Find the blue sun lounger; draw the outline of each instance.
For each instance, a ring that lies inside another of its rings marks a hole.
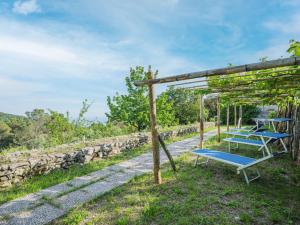
[[[261,176],[257,168],[256,171],[257,175],[254,177],[249,179],[249,178],[246,172],[246,169],[266,160],[273,157],[271,154],[262,158],[258,159],[242,156],[235,154],[214,150],[206,149],[198,149],[193,151],[192,152],[192,153],[197,155],[197,160],[196,158],[195,166],[198,165],[199,156],[200,157],[206,158],[206,161],[202,163],[207,164],[209,159],[215,160],[221,162],[237,167],[237,174],[241,174],[240,173],[241,170],[243,172],[246,183],[249,185],[250,182],[259,178]]]
[[[275,123],[281,123],[285,122],[287,123],[286,126],[286,131],[288,130],[289,122],[293,120],[294,119],[288,118],[270,118],[272,119],[266,118],[253,118],[256,122],[257,126],[259,123],[259,122],[268,123],[270,124],[271,122],[274,132],[277,132],[276,128]]]
[[[232,139],[233,141],[232,142],[243,144],[256,145],[253,143],[257,143],[256,147],[257,146],[259,146],[259,143],[262,144],[259,149],[260,150],[261,150],[265,149],[267,154],[269,154],[268,144],[275,141],[280,141],[284,149],[285,150],[278,153],[281,153],[288,152],[287,148],[284,142],[283,141],[284,138],[290,137],[290,135],[285,133],[277,133],[265,131],[261,132],[243,132],[231,131],[227,132],[223,132],[234,136],[239,136],[247,138],[252,137],[260,137],[260,141],[255,142],[255,140],[246,139],[242,139],[228,138],[223,140],[230,142]],[[263,150],[263,154],[265,155],[265,153]]]

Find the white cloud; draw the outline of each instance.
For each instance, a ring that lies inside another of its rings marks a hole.
[[[19,0],[15,2],[14,3],[12,11],[14,12],[14,13],[27,15],[31,13],[36,13],[41,11],[40,7],[38,5],[36,0],[27,0],[23,1]]]
[[[285,43],[280,43],[272,44],[268,47],[260,51],[256,52],[256,54],[254,54],[254,57],[257,59],[259,59],[263,57],[268,57],[268,60],[273,59],[277,59],[283,57],[288,57],[288,53],[286,51],[288,48],[289,44],[287,42]]]
[[[128,35],[117,38],[104,37],[100,34],[86,31],[82,27],[69,24],[46,21],[32,24],[15,20],[10,20],[0,17],[0,74],[6,74],[0,78],[0,88],[8,98],[0,98],[1,110],[12,113],[21,113],[38,107],[43,108],[49,108],[63,112],[69,111],[73,117],[77,115],[83,99],[95,100],[95,104],[90,108],[89,118],[99,117],[103,120],[105,111],[107,111],[106,96],[113,95],[116,91],[120,93],[124,92],[124,76],[128,73],[130,66],[142,65],[146,67],[150,64],[156,69],[160,69],[160,76],[196,70],[199,66],[182,57],[172,54],[162,42],[153,43],[147,39]],[[14,102],[13,107],[9,102]],[[58,100],[62,98],[67,100]]]
[[[22,81],[15,79],[10,78],[6,76],[0,75],[0,83],[1,97],[17,97],[22,96],[24,97],[35,93],[38,92],[44,91],[48,89],[47,85],[41,83],[25,81]]]
[[[268,29],[284,33],[290,35],[299,35],[300,33],[300,13],[296,13],[289,18],[285,18],[286,21],[283,22],[283,21],[274,20],[268,21],[265,23],[264,24]]]
[[[71,63],[76,63],[80,64],[81,62],[76,54],[63,47],[57,45],[53,45],[48,43],[43,43],[43,41],[38,42],[30,40],[24,40],[24,38],[8,36],[2,36],[0,39],[0,52],[12,53],[20,55],[24,55],[26,57],[32,57],[40,59],[43,59],[47,61],[57,61],[62,63],[66,62]]]

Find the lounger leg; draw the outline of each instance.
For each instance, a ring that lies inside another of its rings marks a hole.
[[[207,165],[209,160],[207,157],[206,160],[204,162],[198,163],[199,159],[199,156],[197,156],[197,158],[195,162],[194,167],[196,167],[198,165],[203,164]]]
[[[284,148],[284,152],[288,152],[288,150],[285,144],[281,138],[280,137],[280,141]]]
[[[199,156],[197,156],[194,166],[195,167],[196,167],[198,162]]]
[[[274,132],[277,132],[274,122],[274,121],[271,122]]]
[[[256,171],[257,175],[249,180],[248,176],[245,170],[245,169],[242,170],[245,178],[245,180],[248,186],[250,183],[250,182],[255,180],[259,178],[260,177],[260,173],[258,169],[256,169]]]
[[[243,170],[244,177],[247,184],[248,186],[249,184],[249,180],[246,172],[243,168],[242,172]]]
[[[267,154],[270,155],[271,155],[271,153],[267,145],[267,143],[272,139],[270,139],[266,142],[264,138],[261,136],[260,137],[264,145],[264,147],[266,151]]]
[[[228,146],[229,150],[228,148],[229,152],[231,152],[231,146],[230,142],[228,142]]]

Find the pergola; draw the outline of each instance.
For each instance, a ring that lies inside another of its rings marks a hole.
[[[246,104],[247,103],[257,103],[263,98],[283,98],[289,95],[271,91],[273,87],[274,90],[287,90],[291,89],[296,90],[300,90],[299,82],[300,80],[300,74],[290,74],[290,70],[297,70],[293,67],[300,65],[300,57],[291,57],[281,59],[263,62],[242,65],[215,69],[170,76],[159,78],[154,77],[154,74],[149,67],[147,80],[134,82],[136,86],[142,86],[147,85],[149,89],[150,117],[151,125],[152,146],[154,167],[153,167],[155,183],[160,184],[162,180],[160,170],[159,137],[157,127],[156,109],[155,86],[156,84],[171,83],[181,81],[187,81],[189,82],[174,84],[170,86],[183,86],[197,83],[195,86],[183,87],[192,90],[200,90],[209,93],[213,93],[217,94],[217,120],[219,140],[220,140],[220,94],[232,98],[234,101]],[[204,128],[204,113],[203,94],[200,94],[199,100],[200,104],[200,148],[202,148]],[[225,88],[221,88],[213,82],[225,82],[229,79],[242,78],[255,75],[255,79],[242,80],[233,84],[235,85],[229,84]],[[267,81],[268,80],[275,80],[279,81],[278,85],[267,89],[256,85],[263,81]],[[228,115],[229,113],[229,108],[227,108],[227,127],[229,127]],[[247,74],[252,71],[260,72],[255,74]],[[251,92],[244,96],[244,92]],[[266,77],[264,76],[272,74],[272,76]],[[284,69],[277,69],[284,66]],[[237,110],[235,106],[235,116]],[[269,69],[275,69],[272,71]]]

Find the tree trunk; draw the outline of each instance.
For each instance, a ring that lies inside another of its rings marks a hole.
[[[296,162],[297,165],[300,165],[300,107],[295,105],[290,104],[286,106],[288,107],[280,108],[278,111],[278,117],[284,117],[291,118],[294,120],[290,122],[289,121],[288,132],[290,135],[291,133],[291,137],[285,140],[287,144],[288,149],[292,159]],[[279,123],[277,126],[277,130],[281,132],[285,132],[286,125],[282,124]]]

